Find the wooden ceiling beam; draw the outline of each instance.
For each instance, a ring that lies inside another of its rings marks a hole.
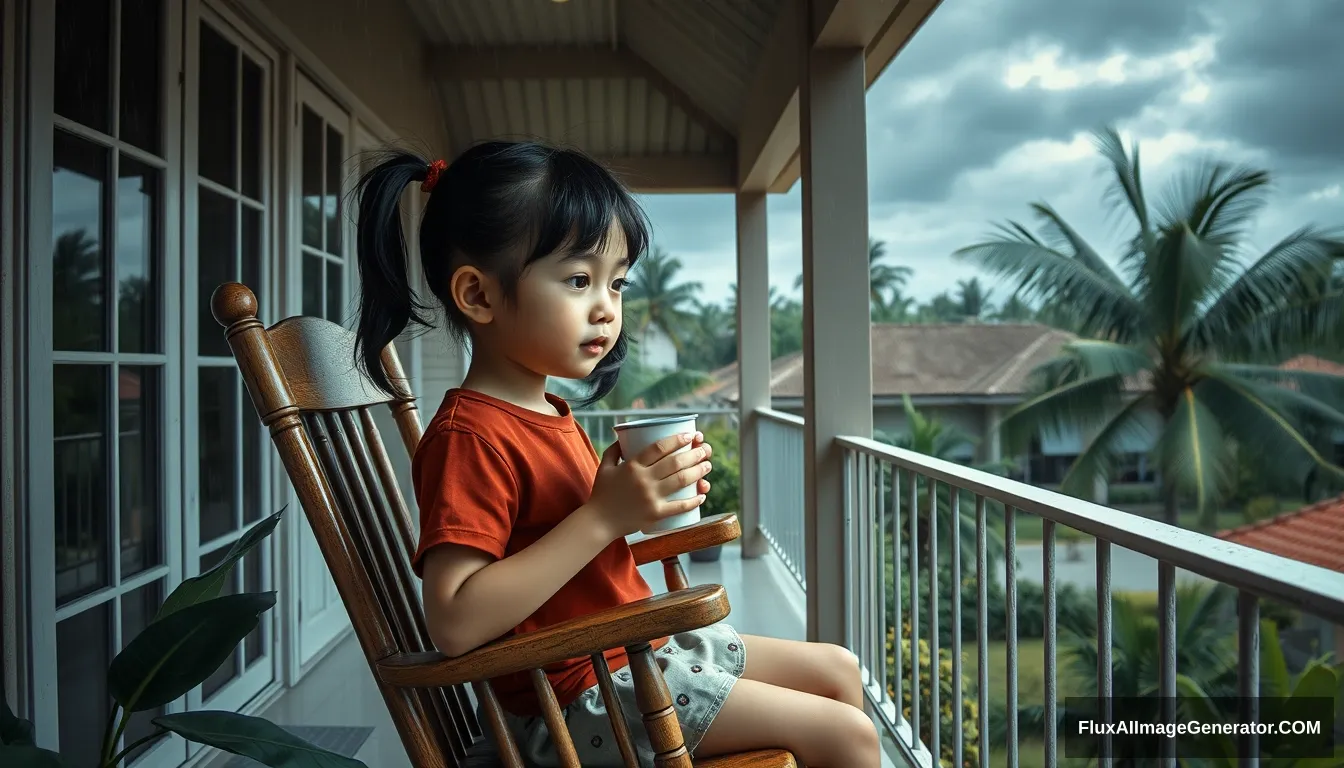
[[[625,184],[637,193],[648,194],[692,194],[731,193],[736,191],[736,152],[719,154],[697,155],[660,155],[625,157],[603,157],[598,159],[619,176]]]

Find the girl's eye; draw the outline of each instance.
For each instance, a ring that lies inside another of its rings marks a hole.
[[[567,282],[577,289],[582,289],[588,286],[590,278],[586,275],[577,275],[568,279]]]
[[[633,283],[629,280],[625,278],[618,278],[613,285],[614,290],[623,293],[631,287]]]

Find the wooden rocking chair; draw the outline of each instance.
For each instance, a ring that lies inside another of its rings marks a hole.
[[[670,592],[494,643],[452,659],[432,649],[410,560],[416,545],[410,515],[370,409],[389,406],[406,450],[413,453],[423,433],[418,412],[393,344],[382,352],[383,367],[400,392],[392,398],[377,390],[353,365],[354,334],[320,317],[292,317],[267,328],[259,321],[256,296],[244,285],[226,282],[212,296],[213,315],[222,326],[253,403],[274,442],[337,587],[367,661],[412,763],[417,768],[526,767],[488,680],[509,673],[530,672],[552,738],[567,768],[580,766],[560,708],[542,667],[568,658],[592,657],[624,762],[638,767],[630,733],[620,711],[602,651],[624,646],[635,679],[638,707],[660,768],[788,768],[798,764],[786,750],[770,750],[692,761],[684,744],[670,695],[649,647],[652,640],[719,622],[730,613],[726,592],[721,585],[688,586],[679,555],[732,540],[741,534],[737,519],[730,515],[712,517],[693,527],[643,539],[631,546],[639,564],[663,561]],[[487,739],[466,692],[469,683],[481,704],[493,738]]]

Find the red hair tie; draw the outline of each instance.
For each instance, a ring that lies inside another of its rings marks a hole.
[[[429,164],[426,179],[422,182],[421,187],[422,191],[427,193],[432,192],[438,181],[442,171],[446,170],[447,164],[444,160],[438,159]]]

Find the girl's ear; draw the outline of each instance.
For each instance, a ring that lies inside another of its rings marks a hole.
[[[492,322],[498,304],[499,296],[497,281],[474,266],[463,266],[454,272],[450,280],[449,291],[451,298],[461,312],[470,320],[478,324],[486,324]]]

